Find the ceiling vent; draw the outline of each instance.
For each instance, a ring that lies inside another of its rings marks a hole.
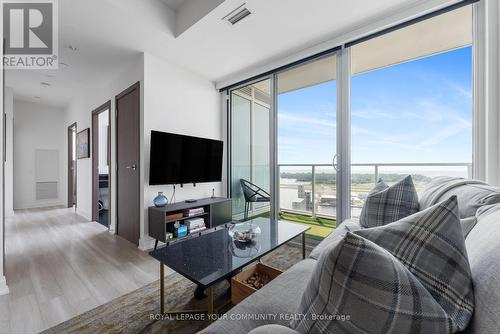
[[[248,16],[253,13],[245,6],[247,4],[245,3],[244,3],[234,10],[232,11],[224,17],[222,19],[227,21],[233,25],[234,25],[242,20]]]

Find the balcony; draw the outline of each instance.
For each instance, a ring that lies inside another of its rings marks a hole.
[[[312,226],[309,236],[316,239],[322,239],[336,227],[336,173],[331,165],[325,164],[279,164],[278,168],[279,174],[279,211],[281,219]],[[468,178],[472,178],[472,163],[368,163],[366,164],[353,164],[351,170],[351,217],[358,218],[364,202],[369,192],[379,178],[383,178],[389,185],[401,180],[406,175],[412,174],[417,191],[421,190],[426,183],[433,177],[441,175],[455,176]]]

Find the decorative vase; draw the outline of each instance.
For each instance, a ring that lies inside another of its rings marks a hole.
[[[163,207],[167,205],[168,204],[168,200],[166,196],[162,193],[164,192],[158,192],[158,195],[154,198],[153,202],[156,207]]]

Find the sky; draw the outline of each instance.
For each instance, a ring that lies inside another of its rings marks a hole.
[[[438,162],[472,162],[472,51],[471,46],[405,63],[392,66],[354,76],[351,81],[351,102],[352,124],[351,133],[352,163],[373,163],[396,162],[415,163]],[[332,81],[304,89],[283,94],[278,97],[278,131],[279,163],[317,163],[330,164],[336,151],[336,82]]]

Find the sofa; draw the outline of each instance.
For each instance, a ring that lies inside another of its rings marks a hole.
[[[419,195],[420,211],[453,195],[457,196],[462,221],[474,221],[469,225],[465,241],[473,278],[475,301],[474,317],[464,333],[477,334],[500,333],[500,188],[491,186],[479,181],[447,177],[437,177],[432,180]],[[289,328],[291,320],[297,309],[304,291],[314,270],[318,257],[327,245],[343,238],[347,232],[362,228],[356,220],[347,220],[338,226],[331,234],[315,247],[308,258],[299,262],[258,291],[234,307],[221,318],[199,333],[206,334],[298,334],[295,330]]]

